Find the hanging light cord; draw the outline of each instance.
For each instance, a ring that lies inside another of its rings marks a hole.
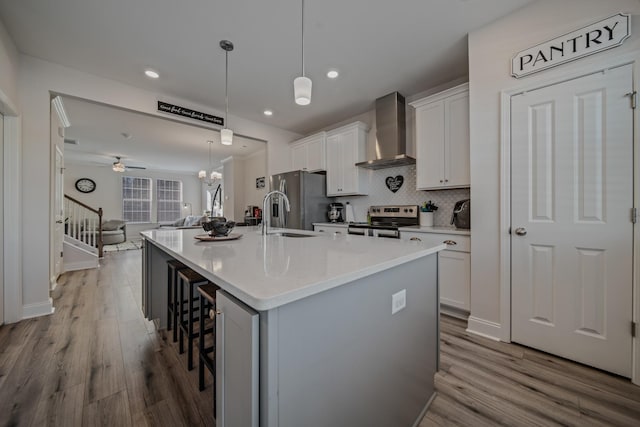
[[[209,164],[210,172],[207,173],[209,174],[213,171],[212,164],[212,150],[211,152],[212,141],[209,141]],[[210,179],[210,176],[209,177]]]
[[[228,50],[225,50],[225,60],[226,64],[225,77],[225,106],[226,104],[225,113],[225,127],[229,128],[228,127]]]
[[[303,78],[305,76],[305,72],[304,49],[304,4],[305,4],[304,0],[302,0],[302,74]]]

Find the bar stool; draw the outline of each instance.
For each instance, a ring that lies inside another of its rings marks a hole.
[[[173,342],[177,342],[177,323],[178,313],[176,309],[178,303],[177,298],[177,287],[178,281],[177,272],[188,267],[180,261],[173,259],[167,261],[168,270],[167,273],[167,331],[173,330]]]
[[[214,386],[213,391],[215,404],[215,378],[216,378],[214,365],[215,349],[215,334],[216,320],[215,316],[216,304],[216,291],[221,288],[211,283],[205,285],[201,285],[198,289],[200,294],[199,309],[199,317],[204,320],[199,323],[199,390],[204,391],[204,370],[205,366],[209,370],[213,377]],[[211,328],[206,328],[204,319],[206,318],[205,311],[207,308],[209,311],[209,316],[213,322]],[[206,337],[209,333],[214,337],[212,345],[207,347],[205,344]]]
[[[210,283],[207,279],[189,268],[182,270],[178,271],[179,286],[179,300],[177,308],[179,315],[179,353],[184,354],[184,334],[186,334],[188,342],[187,355],[187,366],[189,371],[193,369],[193,340],[198,337],[198,333],[194,333],[193,327],[195,321],[200,321],[200,318],[195,317],[195,311],[199,308],[194,306],[194,302],[199,300],[196,291],[199,285]],[[185,287],[187,292],[187,296],[185,300]],[[187,310],[184,309],[184,304],[187,304]],[[187,314],[186,320],[183,316]]]

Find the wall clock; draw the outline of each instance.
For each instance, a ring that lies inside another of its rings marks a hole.
[[[96,187],[96,183],[92,179],[86,178],[80,178],[75,182],[75,186],[78,191],[84,193],[90,193],[94,191]]]

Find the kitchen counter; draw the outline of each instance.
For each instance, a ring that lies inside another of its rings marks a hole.
[[[467,229],[458,229],[454,227],[440,227],[432,226],[428,227],[418,226],[410,226],[406,227],[399,227],[400,232],[405,231],[417,232],[424,233],[452,234],[460,235],[464,235],[471,236],[471,230]]]
[[[346,228],[348,227],[348,223],[344,222],[338,222],[334,223],[330,222],[323,222],[319,223],[314,223],[311,225],[316,226],[329,226]]]
[[[370,425],[389,427],[418,425],[435,395],[434,376],[438,367],[438,254],[445,246],[395,240],[366,238],[341,234],[290,230],[310,237],[261,236],[258,226],[233,230],[244,235],[233,241],[200,242],[193,238],[203,230],[151,230],[143,232],[142,300],[144,314],[160,328],[166,327],[167,305],[167,260],[178,259],[222,288],[216,292],[215,328],[216,392],[217,426],[258,425],[265,427],[291,426]]]
[[[201,242],[195,239],[195,235],[204,233],[202,229],[190,230],[173,230],[155,229],[142,232],[143,237],[215,283],[220,287],[257,311],[268,310],[330,289],[389,268],[429,255],[445,248],[444,245],[428,248],[405,244],[399,241],[365,240],[350,235],[334,236],[299,230],[289,230],[299,234],[314,235],[307,238],[287,238],[274,235],[262,236],[259,227],[245,227],[233,230],[242,235],[240,239],[228,241],[210,242]],[[270,233],[279,231],[274,229]]]

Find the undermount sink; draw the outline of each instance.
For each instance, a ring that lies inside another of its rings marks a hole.
[[[310,234],[303,234],[287,232],[279,232],[275,233],[269,233],[269,235],[272,235],[286,237],[300,238],[307,237],[315,237],[314,235]]]

